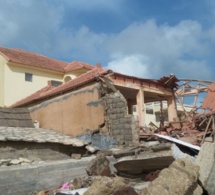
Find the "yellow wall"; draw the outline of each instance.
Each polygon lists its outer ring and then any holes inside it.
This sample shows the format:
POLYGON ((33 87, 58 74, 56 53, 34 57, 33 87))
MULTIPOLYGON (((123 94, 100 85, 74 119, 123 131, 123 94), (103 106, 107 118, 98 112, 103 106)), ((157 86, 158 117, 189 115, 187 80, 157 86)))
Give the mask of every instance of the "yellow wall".
POLYGON ((50 99, 29 108, 30 110, 33 121, 37 120, 40 124, 40 127, 43 128, 53 129, 64 133, 70 135, 75 136, 84 134, 92 132, 98 129, 100 125, 104 124, 104 110, 102 102, 100 98, 99 84, 92 84, 94 85, 87 86, 73 92, 50 99))
POLYGON ((4 105, 4 88, 5 90, 4 83, 4 68, 7 61, 4 57, 0 55, 0 107, 3 107, 4 105))
POLYGON ((65 83, 66 77, 70 76, 69 77, 72 79, 70 80, 74 79, 82 74, 86 73, 87 72, 91 70, 85 69, 83 67, 83 69, 72 71, 74 72, 69 72, 64 74, 64 81, 65 83))
POLYGON ((47 86, 49 80, 63 81, 63 72, 62 74, 50 71, 45 71, 41 69, 36 68, 32 68, 28 66, 24 66, 17 64, 8 64, 5 68, 5 78, 4 82, 5 86, 4 95, 5 93, 5 99, 4 104, 5 106, 9 106, 18 101, 28 96, 46 86, 47 86), (32 73, 33 75, 33 80, 34 81, 30 82, 25 81, 25 75, 26 71, 28 73, 32 73))

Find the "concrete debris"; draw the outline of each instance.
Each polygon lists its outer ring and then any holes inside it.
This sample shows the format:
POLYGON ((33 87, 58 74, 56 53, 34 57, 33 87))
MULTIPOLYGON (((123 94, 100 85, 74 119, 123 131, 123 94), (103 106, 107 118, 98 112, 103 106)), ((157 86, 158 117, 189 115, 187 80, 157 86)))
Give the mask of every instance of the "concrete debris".
POLYGON ((149 187, 143 190, 142 195, 153 195, 158 194, 167 195, 172 194, 189 195, 193 194, 197 187, 198 187, 199 167, 196 165, 192 164, 189 160, 185 159, 179 159, 175 161, 168 167, 170 168, 163 169, 160 173, 157 179, 154 180, 149 186, 149 187))
POLYGON ((109 161, 106 157, 102 155, 98 155, 97 157, 90 162, 86 170, 88 175, 91 176, 109 176, 111 175, 111 171, 109 166, 110 162, 109 161))
POLYGON ((71 158, 76 159, 81 159, 82 155, 81 157, 81 154, 77 154, 73 153, 71 156, 71 158))
POLYGON ((138 193, 130 186, 126 187, 123 187, 119 189, 118 189, 112 194, 115 195, 138 195, 138 193))
MULTIPOLYGON (((59 143, 65 145, 70 145, 76 147, 83 147, 89 144, 89 142, 80 140, 71 136, 55 131, 46 129, 38 128, 39 129, 34 128, 30 128, 12 127, 0 127, 0 132, 1 136, 0 137, 0 141, 23 141, 27 142, 44 143, 59 143)), ((91 146, 89 149, 92 150, 91 146)))
POLYGON ((113 194, 118 190, 122 188, 127 187, 127 185, 124 180, 123 178, 119 177, 112 178, 108 177, 98 177, 94 179, 91 186, 90 187, 84 194, 85 195, 109 195, 113 194))
POLYGON ((175 144, 171 144, 167 143, 168 144, 159 144, 162 146, 157 145, 151 147, 151 151, 142 151, 137 155, 133 155, 121 157, 117 159, 117 163, 114 165, 120 175, 129 176, 136 176, 144 174, 154 174, 151 172, 156 172, 157 170, 161 170, 169 166, 175 159, 182 158, 186 158, 194 162, 195 158, 196 157, 193 157, 188 154, 181 152, 180 150, 175 144))
POLYGON ((32 163, 32 161, 28 159, 25 158, 21 158, 21 157, 17 159, 1 159, 0 162, 0 166, 2 167, 14 165, 19 165, 19 164, 23 165, 27 165, 31 163, 32 163))
POLYGON ((209 194, 214 194, 215 190, 214 182, 215 180, 215 143, 209 143, 205 142, 201 147, 200 153, 198 155, 196 160, 196 164, 200 167, 200 177, 199 179, 204 188, 208 193, 209 194))

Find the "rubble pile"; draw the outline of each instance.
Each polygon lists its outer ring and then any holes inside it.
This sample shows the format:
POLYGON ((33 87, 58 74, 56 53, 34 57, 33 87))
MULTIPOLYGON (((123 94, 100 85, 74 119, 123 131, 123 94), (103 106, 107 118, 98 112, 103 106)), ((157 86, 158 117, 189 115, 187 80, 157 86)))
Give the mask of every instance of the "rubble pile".
POLYGON ((208 86, 203 82, 202 86, 200 85, 201 81, 198 81, 198 86, 193 87, 190 83, 192 81, 188 81, 183 85, 183 89, 176 88, 174 92, 175 100, 183 109, 183 113, 180 117, 176 118, 172 121, 165 125, 162 117, 162 107, 161 105, 160 127, 157 126, 151 122, 148 127, 142 127, 140 137, 141 139, 146 140, 154 139, 153 137, 155 133, 166 135, 170 136, 189 143, 200 146, 206 141, 212 142, 214 141, 215 129, 215 83, 209 82, 212 83, 208 86), (183 102, 185 97, 190 95, 194 95, 194 102, 191 110, 186 110, 183 102), (201 92, 206 92, 207 94, 201 106, 197 107, 197 99, 201 92))
POLYGON ((61 185, 61 187, 57 190, 44 191, 44 195, 62 195, 66 194, 87 195, 98 195, 102 194, 107 195, 141 195, 170 194, 191 195, 214 194, 212 193, 207 193, 214 190, 213 182, 215 177, 215 175, 210 174, 215 169, 214 163, 215 145, 210 143, 204 143, 202 147, 205 149, 200 151, 199 155, 193 156, 183 152, 174 144, 155 141, 151 142, 143 142, 140 147, 136 148, 113 150, 112 153, 116 159, 116 163, 114 165, 116 169, 114 170, 109 167, 111 163, 104 154, 110 154, 110 152, 101 152, 91 161, 86 169, 89 177, 80 178, 80 177, 72 179, 71 181, 61 185), (171 161, 166 161, 166 157, 171 155, 171 161))

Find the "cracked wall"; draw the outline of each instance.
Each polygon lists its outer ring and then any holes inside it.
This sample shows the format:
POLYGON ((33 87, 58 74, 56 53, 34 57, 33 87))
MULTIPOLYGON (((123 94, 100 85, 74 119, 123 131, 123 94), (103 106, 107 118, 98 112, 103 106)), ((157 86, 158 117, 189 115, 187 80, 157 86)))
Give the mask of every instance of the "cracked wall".
POLYGON ((44 101, 34 106, 29 108, 33 121, 37 120, 40 124, 40 127, 50 129, 56 130, 72 136, 75 136, 83 134, 87 132, 91 133, 98 130, 99 126, 104 123, 104 112, 102 102, 100 102, 100 83, 95 83, 97 84, 92 84, 76 90, 72 92, 44 101))
POLYGON ((139 142, 139 133, 138 120, 132 115, 128 114, 128 109, 127 102, 123 95, 114 87, 114 85, 104 78, 100 82, 89 85, 74 91, 43 102, 29 108, 32 118, 40 122, 40 127, 45 128, 53 129, 73 136, 77 136, 86 134, 97 133, 108 135, 113 137, 119 145, 123 145, 127 146, 132 145, 137 145, 139 142))

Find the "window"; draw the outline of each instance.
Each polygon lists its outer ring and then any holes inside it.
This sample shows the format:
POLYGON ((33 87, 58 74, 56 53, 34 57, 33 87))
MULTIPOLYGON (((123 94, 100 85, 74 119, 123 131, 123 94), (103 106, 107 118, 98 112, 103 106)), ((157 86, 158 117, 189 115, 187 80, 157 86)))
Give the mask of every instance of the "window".
POLYGON ((29 73, 25 73, 25 81, 30 82, 34 81, 33 80, 33 74, 29 73))
POLYGON ((62 84, 62 82, 53 80, 51 80, 51 86, 57 87, 58 86, 62 84))
POLYGON ((146 108, 146 113, 149 114, 154 114, 153 111, 154 110, 150 108, 146 108))

